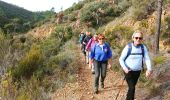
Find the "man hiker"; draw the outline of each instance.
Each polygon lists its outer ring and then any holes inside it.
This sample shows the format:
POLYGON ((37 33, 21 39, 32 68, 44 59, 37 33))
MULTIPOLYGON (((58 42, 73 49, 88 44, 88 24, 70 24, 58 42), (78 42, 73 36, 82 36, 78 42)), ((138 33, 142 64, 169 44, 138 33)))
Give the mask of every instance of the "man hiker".
POLYGON ((141 72, 143 69, 143 59, 146 64, 147 68, 146 73, 146 77, 150 77, 152 70, 151 65, 151 61, 149 57, 148 51, 145 45, 143 43, 142 45, 143 39, 143 33, 139 31, 137 31, 133 33, 132 38, 133 42, 128 44, 129 45, 126 45, 122 52, 120 57, 119 60, 121 66, 125 74, 125 79, 128 85, 128 90, 126 98, 126 100, 134 100, 135 92, 135 87, 141 72))
POLYGON ((86 36, 83 41, 83 51, 85 55, 85 59, 87 64, 89 64, 89 51, 87 51, 85 50, 87 45, 89 41, 92 37, 90 32, 86 31, 86 36))
POLYGON ((79 36, 79 39, 81 50, 85 56, 85 51, 83 43, 84 39, 86 36, 86 34, 82 31, 79 36))

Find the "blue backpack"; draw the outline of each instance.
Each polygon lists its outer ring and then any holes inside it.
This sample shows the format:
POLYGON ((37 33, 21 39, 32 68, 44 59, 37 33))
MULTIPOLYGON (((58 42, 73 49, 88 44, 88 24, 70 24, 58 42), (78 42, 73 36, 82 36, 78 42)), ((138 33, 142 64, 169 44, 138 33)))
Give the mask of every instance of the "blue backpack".
MULTIPOLYGON (((128 43, 128 50, 126 58, 125 56, 125 61, 127 59, 129 55, 142 55, 142 69, 144 70, 143 64, 144 65, 143 63, 144 53, 144 45, 142 44, 140 44, 141 49, 142 53, 131 53, 132 49, 132 43, 128 43)), ((129 67, 128 69, 130 69, 129 67)))

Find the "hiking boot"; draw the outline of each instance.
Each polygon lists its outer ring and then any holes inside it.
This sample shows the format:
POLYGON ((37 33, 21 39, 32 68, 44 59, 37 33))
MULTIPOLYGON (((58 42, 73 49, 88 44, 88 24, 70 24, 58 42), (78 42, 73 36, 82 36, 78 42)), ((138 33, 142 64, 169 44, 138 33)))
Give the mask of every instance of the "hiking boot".
POLYGON ((95 71, 92 71, 92 74, 95 74, 95 71))
POLYGON ((98 94, 98 89, 95 89, 94 92, 94 94, 98 94))
POLYGON ((101 89, 104 89, 104 83, 101 83, 100 87, 101 85, 101 89))

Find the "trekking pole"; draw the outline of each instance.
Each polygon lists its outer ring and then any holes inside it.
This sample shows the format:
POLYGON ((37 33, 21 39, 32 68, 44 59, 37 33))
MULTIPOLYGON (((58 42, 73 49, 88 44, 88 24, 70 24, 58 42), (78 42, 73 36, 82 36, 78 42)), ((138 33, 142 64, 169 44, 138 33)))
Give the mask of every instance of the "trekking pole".
POLYGON ((125 75, 124 77, 121 84, 122 87, 120 88, 116 96, 115 100, 117 100, 118 97, 123 86, 123 84, 125 80, 125 75))

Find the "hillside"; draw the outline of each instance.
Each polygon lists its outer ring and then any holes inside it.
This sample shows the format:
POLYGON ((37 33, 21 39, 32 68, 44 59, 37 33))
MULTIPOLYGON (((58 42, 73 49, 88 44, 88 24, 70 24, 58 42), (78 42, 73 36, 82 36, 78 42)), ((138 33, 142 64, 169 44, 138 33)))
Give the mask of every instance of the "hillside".
POLYGON ((2 29, 5 34, 11 34, 9 35, 24 33, 33 28, 39 25, 42 25, 40 24, 44 22, 42 21, 49 20, 47 19, 55 15, 55 12, 51 10, 51 11, 34 12, 29 11, 23 8, 19 7, 15 5, 10 4, 2 1, 0 1, 0 29, 2 29))
POLYGON ((33 12, 29 11, 17 6, 11 4, 5 3, 7 2, 0 1, 0 28, 4 30, 5 33, 16 32, 23 32, 24 28, 29 26, 27 25, 26 27, 26 23, 28 24, 29 21, 30 23, 33 18, 33 12), (25 22, 25 26, 21 26, 24 24, 25 22), (23 28, 23 30, 19 29, 22 28, 23 28))
POLYGON ((32 19, 33 17, 33 12, 26 10, 25 9, 11 4, 1 1, 0 2, 0 15, 1 17, 4 16, 8 19, 16 18, 16 17, 21 19, 24 20, 28 21, 32 19))

